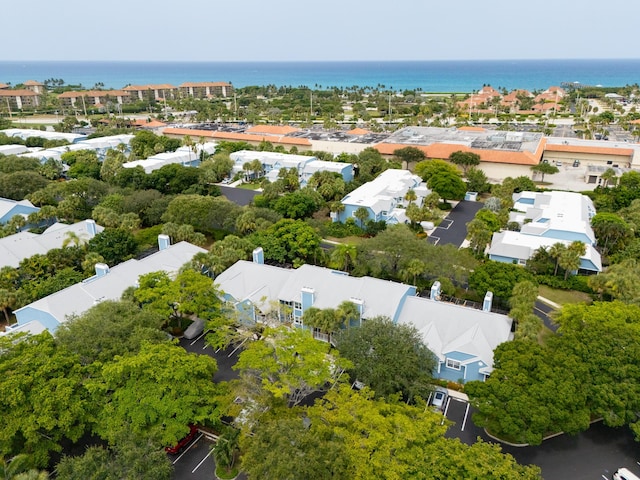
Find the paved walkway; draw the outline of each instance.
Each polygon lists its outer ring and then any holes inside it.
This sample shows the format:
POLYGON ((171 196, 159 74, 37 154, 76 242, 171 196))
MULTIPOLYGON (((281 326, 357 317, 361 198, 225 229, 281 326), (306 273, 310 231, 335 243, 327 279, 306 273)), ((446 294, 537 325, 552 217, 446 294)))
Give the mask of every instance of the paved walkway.
POLYGON ((441 245, 452 244, 459 248, 461 247, 467 235, 466 224, 472 220, 477 212, 485 205, 481 202, 465 201, 461 201, 451 210, 447 216, 435 230, 430 235, 428 239, 430 243, 441 245))

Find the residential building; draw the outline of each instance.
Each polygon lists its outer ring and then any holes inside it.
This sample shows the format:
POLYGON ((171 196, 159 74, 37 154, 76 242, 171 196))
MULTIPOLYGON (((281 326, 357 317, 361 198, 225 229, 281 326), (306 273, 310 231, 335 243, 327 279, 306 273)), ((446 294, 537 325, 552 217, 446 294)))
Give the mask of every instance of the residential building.
POLYGON ((3 134, 9 137, 15 137, 24 140, 35 137, 43 138, 47 140, 64 140, 70 143, 76 143, 80 141, 85 140, 88 136, 79 134, 60 132, 47 131, 19 128, 12 128, 8 129, 0 130, 0 134, 3 134))
POLYGON ((125 90, 90 90, 88 91, 69 91, 61 93, 58 97, 62 107, 66 107, 82 109, 93 107, 107 107, 111 105, 121 105, 131 103, 135 100, 129 92, 125 90))
POLYGON ((347 218, 356 218, 356 211, 363 207, 368 213, 368 219, 375 221, 384 221, 391 224, 408 223, 405 210, 409 202, 405 197, 411 189, 415 194, 417 198, 411 202, 421 207, 424 199, 430 192, 420 177, 407 170, 390 169, 383 172, 373 180, 359 187, 340 200, 345 209, 337 214, 335 220, 344 223, 347 218))
MULTIPOLYGON (((357 327, 360 323, 379 316, 389 317, 394 323, 414 325, 422 335, 424 342, 438 358, 438 365, 434 373, 437 377, 457 381, 484 380, 491 372, 493 365, 493 351, 498 344, 513 339, 511 331, 512 321, 507 316, 491 312, 491 293, 486 294, 483 311, 439 301, 439 282, 434 283, 431 299, 417 297, 415 286, 367 277, 352 277, 343 272, 306 264, 296 269, 288 269, 264 264, 262 248, 254 250, 253 262, 239 261, 216 277, 215 282, 225 300, 234 310, 239 321, 246 324, 263 323, 274 325, 284 323, 303 328, 312 328, 304 324, 304 312, 311 307, 322 309, 336 308, 344 301, 354 302, 360 312, 360 318, 348 327, 357 327)), ((331 341, 330 335, 312 327, 314 337, 324 341, 331 341)))
POLYGON ((45 91, 45 86, 43 83, 36 81, 32 80, 28 80, 23 83, 24 87, 28 90, 30 90, 39 95, 42 95, 45 91))
POLYGON ((330 171, 341 175, 344 181, 347 182, 353 179, 353 165, 349 163, 334 162, 317 160, 316 157, 305 155, 298 155, 275 152, 243 150, 229 154, 234 163, 231 174, 232 176, 238 173, 246 173, 253 176, 253 172, 247 172, 243 169, 245 164, 254 160, 258 160, 262 163, 263 171, 262 175, 272 182, 278 179, 278 175, 281 169, 285 168, 289 169, 294 168, 298 171, 298 179, 301 187, 306 186, 308 181, 316 171, 330 171))
MULTIPOLYGON (((304 327, 303 315, 306 310, 312 307, 321 309, 337 308, 342 301, 350 301, 357 305, 360 311, 360 321, 384 315, 396 322, 405 299, 416 294, 416 287, 370 277, 351 277, 347 273, 326 268, 306 264, 296 269, 289 269, 262 264, 262 248, 254 250, 254 262, 239 261, 216 277, 215 283, 222 293, 224 300, 234 307, 241 322, 248 324, 271 321, 291 323, 295 326, 304 327)), ((314 336, 323 340, 328 340, 327 334, 314 328, 314 336)))
POLYGON ((35 332, 40 331, 44 328, 54 334, 58 326, 66 321, 72 316, 81 314, 99 302, 106 300, 119 300, 126 289, 136 285, 140 276, 151 272, 164 271, 171 275, 176 274, 181 267, 192 259, 196 253, 206 253, 206 250, 185 242, 180 242, 174 245, 169 245, 169 237, 165 235, 159 235, 159 251, 140 260, 132 259, 111 268, 104 264, 97 264, 95 276, 18 309, 14 313, 19 322, 7 332, 13 331, 17 328, 35 332))
POLYGON ((39 211, 39 208, 34 206, 29 200, 16 201, 14 200, 4 198, 0 198, 0 225, 6 224, 14 215, 20 215, 25 218, 30 214, 39 211))
POLYGON ((123 168, 133 168, 140 166, 144 169, 147 174, 152 172, 166 165, 173 164, 178 164, 190 167, 197 167, 200 163, 203 154, 212 155, 216 150, 216 142, 208 142, 203 144, 195 144, 191 147, 187 146, 179 147, 176 151, 160 153, 143 160, 136 160, 123 164, 123 168))
POLYGON ((179 92, 182 97, 193 97, 202 99, 216 97, 221 97, 225 98, 233 95, 233 87, 230 83, 222 82, 185 82, 178 87, 179 92))
POLYGON ((123 88, 122 90, 128 92, 131 96, 132 101, 147 101, 145 102, 156 101, 163 102, 167 100, 174 100, 177 96, 179 88, 169 84, 160 84, 156 85, 150 84, 152 85, 130 85, 123 88))
MULTIPOLYGON (((474 380, 484 381, 493 371, 493 352, 498 345, 513 339, 512 321, 508 316, 492 312, 491 307, 492 295, 489 291, 485 298, 485 303, 482 310, 475 309, 436 300, 435 294, 430 299, 419 297, 407 297, 398 319, 399 324, 413 325, 422 336, 423 341, 434 354, 438 362, 434 377, 462 383, 474 380)), ((434 287, 439 288, 439 282, 435 282, 434 287)))
POLYGON ((28 89, 0 89, 0 109, 6 109, 9 113, 20 110, 27 109, 32 109, 38 107, 40 104, 40 94, 28 89))
POLYGON ((42 164, 50 159, 60 161, 63 154, 71 151, 86 150, 90 150, 95 151, 99 160, 103 161, 108 151, 115 148, 120 148, 125 152, 130 152, 130 143, 135 135, 123 134, 118 135, 89 139, 85 139, 78 142, 63 146, 37 150, 21 154, 22 157, 30 157, 39 159, 42 164))
POLYGON ((103 227, 98 225, 92 220, 85 220, 70 225, 59 223, 55 223, 49 227, 41 234, 36 234, 25 230, 0 239, 0 267, 18 267, 21 261, 37 254, 45 254, 50 250, 57 248, 62 248, 65 243, 75 239, 82 243, 86 243, 97 234, 103 231, 103 227))
POLYGON ((28 148, 26 146, 19 144, 12 144, 8 145, 0 145, 0 155, 16 155, 28 152, 28 148))
POLYGON ((577 193, 560 191, 540 192, 524 191, 513 195, 514 204, 509 220, 520 225, 520 232, 498 232, 494 234, 489 251, 489 257, 494 260, 510 263, 525 264, 537 249, 542 247, 547 248, 558 242, 567 245, 574 241, 583 242, 586 246, 586 254, 582 256, 580 269, 599 273, 602 268, 600 255, 595 248, 596 238, 590 223, 596 212, 593 202, 588 196, 577 193))

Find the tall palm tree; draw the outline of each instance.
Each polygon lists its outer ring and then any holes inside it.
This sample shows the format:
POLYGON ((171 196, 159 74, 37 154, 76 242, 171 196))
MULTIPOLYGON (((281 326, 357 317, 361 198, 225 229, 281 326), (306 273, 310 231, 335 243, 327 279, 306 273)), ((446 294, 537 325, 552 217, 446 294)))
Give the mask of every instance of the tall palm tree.
POLYGON ((416 199, 417 201, 417 196, 416 192, 412 189, 409 189, 406 193, 404 197, 405 200, 409 202, 408 203, 410 206, 416 199))
POLYGON ((331 252, 330 257, 330 261, 331 265, 348 273, 350 266, 355 266, 355 262, 357 255, 357 249, 355 245, 342 243, 335 246, 331 252))
POLYGON ((399 272, 404 281, 408 282, 411 279, 413 279, 413 285, 415 285, 417 280, 417 276, 421 275, 425 272, 426 268, 426 264, 422 261, 415 258, 408 261, 404 268, 399 272))
POLYGON ((560 258, 567 248, 565 244, 559 242, 552 245, 549 249, 549 255, 555 260, 554 277, 557 273, 560 261, 560 258))

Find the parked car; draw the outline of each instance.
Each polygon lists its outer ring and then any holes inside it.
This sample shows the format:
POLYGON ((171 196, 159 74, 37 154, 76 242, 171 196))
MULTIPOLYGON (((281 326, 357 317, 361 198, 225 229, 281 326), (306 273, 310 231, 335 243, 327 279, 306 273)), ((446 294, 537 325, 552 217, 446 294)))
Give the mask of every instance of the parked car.
POLYGON ((203 333, 205 324, 204 320, 200 319, 195 319, 184 332, 183 337, 190 340, 198 336, 203 333))
POLYGON ((625 468, 619 468, 613 475, 613 479, 616 480, 640 480, 640 477, 637 476, 625 468))
POLYGON ((174 446, 165 447, 165 452, 172 454, 178 454, 181 452, 194 440, 198 433, 198 430, 195 425, 189 425, 190 430, 188 434, 183 438, 174 446))
POLYGON ((444 389, 440 388, 436 388, 432 397, 431 404, 434 408, 434 410, 439 411, 443 411, 448 394, 444 389))

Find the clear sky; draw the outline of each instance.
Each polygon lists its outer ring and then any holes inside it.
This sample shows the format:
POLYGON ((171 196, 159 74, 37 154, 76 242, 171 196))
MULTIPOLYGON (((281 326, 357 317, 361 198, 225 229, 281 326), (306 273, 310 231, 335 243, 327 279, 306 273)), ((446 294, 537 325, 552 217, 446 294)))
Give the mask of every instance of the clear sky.
POLYGON ((606 58, 640 58, 637 22, 640 17, 640 0, 540 0, 530 1, 508 0, 327 0, 311 2, 302 0, 137 0, 80 1, 29 0, 26 4, 14 1, 5 5, 0 28, 1 60, 146 60, 223 61, 420 60, 606 58))

